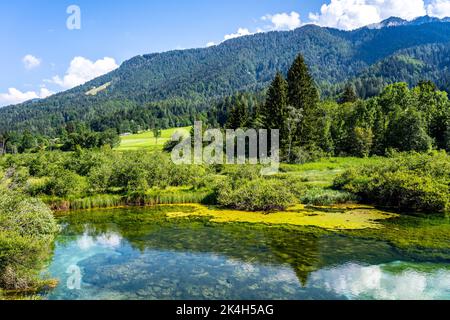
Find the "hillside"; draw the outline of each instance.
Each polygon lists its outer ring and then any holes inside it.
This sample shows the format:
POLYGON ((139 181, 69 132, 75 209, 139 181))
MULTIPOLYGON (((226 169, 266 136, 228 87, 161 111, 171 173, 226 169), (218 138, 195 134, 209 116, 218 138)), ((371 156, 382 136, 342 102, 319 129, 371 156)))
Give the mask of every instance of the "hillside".
POLYGON ((377 94, 383 85, 396 81, 406 81, 412 85, 425 78, 437 82, 441 89, 450 90, 449 54, 450 44, 450 24, 447 19, 439 20, 422 17, 412 22, 388 21, 377 27, 371 26, 349 32, 309 25, 289 32, 269 32, 230 40, 214 47, 176 51, 138 56, 126 61, 116 70, 76 88, 45 99, 25 103, 0 109, 0 130, 28 130, 54 136, 56 129, 73 120, 85 122, 94 130, 103 130, 109 127, 117 127, 117 118, 126 121, 125 127, 132 123, 148 123, 158 118, 164 127, 189 125, 203 111, 207 110, 214 100, 241 91, 260 91, 268 85, 277 70, 285 71, 299 52, 303 54, 324 96, 333 95, 348 81, 354 81, 362 97, 377 94))

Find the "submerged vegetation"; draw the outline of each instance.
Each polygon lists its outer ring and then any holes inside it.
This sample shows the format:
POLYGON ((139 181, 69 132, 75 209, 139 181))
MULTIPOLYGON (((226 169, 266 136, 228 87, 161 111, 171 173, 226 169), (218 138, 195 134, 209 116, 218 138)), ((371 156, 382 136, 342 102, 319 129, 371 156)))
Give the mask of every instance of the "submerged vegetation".
POLYGON ((379 221, 396 217, 396 215, 380 211, 373 208, 360 206, 335 208, 322 207, 318 208, 299 205, 290 207, 284 212, 279 211, 270 214, 255 211, 251 212, 245 212, 234 210, 226 210, 214 208, 209 208, 199 205, 187 205, 186 210, 178 212, 176 207, 167 213, 168 218, 205 217, 211 219, 212 222, 225 223, 234 223, 239 222, 243 223, 262 224, 274 226, 307 226, 321 228, 329 230, 353 230, 371 228, 381 228, 382 226, 379 221))

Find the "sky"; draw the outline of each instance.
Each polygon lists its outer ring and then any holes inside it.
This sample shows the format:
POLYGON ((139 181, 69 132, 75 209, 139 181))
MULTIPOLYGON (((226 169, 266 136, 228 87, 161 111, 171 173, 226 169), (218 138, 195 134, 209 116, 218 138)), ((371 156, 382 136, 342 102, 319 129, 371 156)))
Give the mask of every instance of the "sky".
POLYGON ((259 32, 292 30, 309 23, 346 30, 351 30, 395 16, 410 20, 426 14, 442 18, 450 15, 450 0, 221 0, 27 0, 0 2, 0 36, 3 42, 0 52, 0 107, 38 98, 43 98, 55 93, 69 89, 115 69, 124 61, 137 55, 172 50, 205 47, 218 44, 229 39, 259 32))

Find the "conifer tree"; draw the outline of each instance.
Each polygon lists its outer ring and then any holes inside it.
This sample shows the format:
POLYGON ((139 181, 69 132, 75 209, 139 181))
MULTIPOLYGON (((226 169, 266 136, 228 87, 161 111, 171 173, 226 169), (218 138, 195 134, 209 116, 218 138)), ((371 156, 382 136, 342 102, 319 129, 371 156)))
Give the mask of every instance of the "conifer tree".
POLYGON ((260 116, 264 129, 278 129, 280 134, 280 143, 281 153, 285 154, 287 150, 288 138, 287 126, 288 114, 288 85, 282 74, 278 72, 268 90, 266 102, 260 109, 260 116))
POLYGON ((265 129, 280 129, 280 131, 284 131, 287 113, 288 91, 288 86, 286 81, 281 73, 277 73, 273 81, 268 90, 266 102, 261 109, 261 113, 262 119, 265 129))
POLYGON ((319 100, 319 92, 313 79, 309 72, 308 68, 302 55, 299 55, 295 60, 288 73, 288 102, 289 104, 302 112, 303 116, 302 122, 300 123, 297 137, 300 144, 307 145, 313 143, 315 138, 314 133, 314 123, 316 119, 315 111, 319 100))
POLYGON ((352 103, 357 101, 358 99, 358 97, 352 84, 347 84, 342 95, 341 100, 340 98, 340 103, 352 103))
POLYGON ((229 116, 226 126, 229 129, 235 129, 244 128, 247 126, 248 120, 248 111, 246 105, 238 101, 237 103, 232 109, 229 116))

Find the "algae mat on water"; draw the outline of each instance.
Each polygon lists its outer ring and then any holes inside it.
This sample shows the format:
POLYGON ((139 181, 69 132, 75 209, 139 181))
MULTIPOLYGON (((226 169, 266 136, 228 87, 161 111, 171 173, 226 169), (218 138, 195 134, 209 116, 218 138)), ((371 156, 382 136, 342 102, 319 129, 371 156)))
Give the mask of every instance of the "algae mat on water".
MULTIPOLYGON (((373 228, 378 229, 383 227, 379 221, 397 217, 398 215, 381 211, 371 207, 365 206, 331 207, 307 207, 300 205, 292 207, 285 211, 272 213, 239 211, 222 209, 195 204, 183 205, 186 210, 180 211, 168 212, 167 215, 170 218, 209 217, 212 222, 223 223, 237 222, 240 223, 250 223, 274 225, 309 226, 332 230, 353 230, 373 228)), ((178 211, 180 207, 178 204, 176 207, 178 211)))

